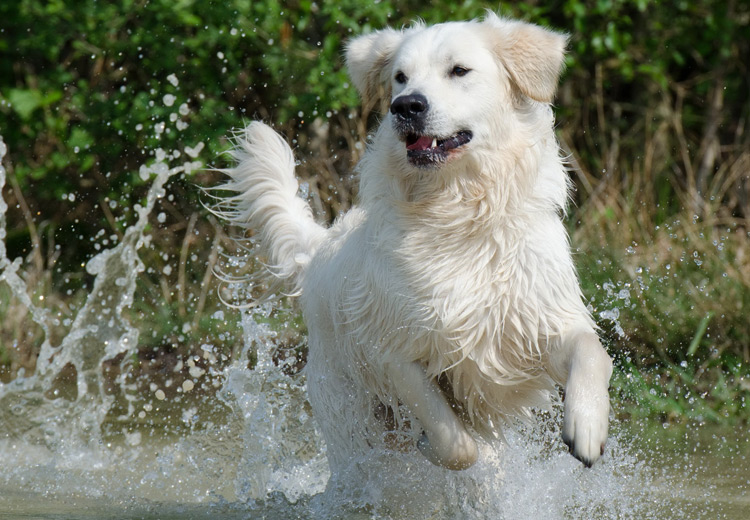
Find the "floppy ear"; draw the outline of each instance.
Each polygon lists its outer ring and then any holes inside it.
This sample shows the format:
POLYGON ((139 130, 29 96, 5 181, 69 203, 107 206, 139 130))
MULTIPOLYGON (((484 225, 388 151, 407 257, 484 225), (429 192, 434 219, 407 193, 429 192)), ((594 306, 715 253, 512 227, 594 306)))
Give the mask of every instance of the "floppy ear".
POLYGON ((563 69, 565 48, 568 40, 568 36, 528 23, 503 19, 490 12, 484 22, 490 26, 495 42, 494 50, 507 70, 513 82, 522 93, 535 100, 548 103, 553 100, 560 74, 563 69))
POLYGON ((355 38, 348 43, 346 51, 346 63, 350 76, 363 99, 363 105, 371 109, 379 104, 382 113, 387 109, 391 94, 391 63, 397 48, 403 39, 403 33, 389 28, 355 38))

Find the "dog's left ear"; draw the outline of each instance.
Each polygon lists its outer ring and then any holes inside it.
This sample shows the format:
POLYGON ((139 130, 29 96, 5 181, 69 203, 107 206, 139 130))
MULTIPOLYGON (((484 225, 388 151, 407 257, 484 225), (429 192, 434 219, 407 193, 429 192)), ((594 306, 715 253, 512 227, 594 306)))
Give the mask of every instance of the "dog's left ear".
POLYGON ((567 35, 554 32, 533 24, 500 18, 493 13, 489 13, 483 23, 490 28, 494 42, 494 51, 507 70, 513 82, 522 93, 535 100, 547 103, 553 101, 559 77, 563 69, 565 48, 568 40, 567 35))
POLYGON ((391 93, 391 63, 398 47, 403 39, 403 32, 388 28, 358 37, 349 42, 346 49, 346 64, 350 75, 362 98, 363 105, 369 109, 376 108, 379 104, 381 112, 387 111, 391 93))

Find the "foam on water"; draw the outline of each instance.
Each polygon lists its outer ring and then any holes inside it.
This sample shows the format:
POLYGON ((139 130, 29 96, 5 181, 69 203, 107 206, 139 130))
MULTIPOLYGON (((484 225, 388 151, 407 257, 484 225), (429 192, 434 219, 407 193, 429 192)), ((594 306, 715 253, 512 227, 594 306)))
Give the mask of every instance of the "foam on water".
MULTIPOLYGON (((22 374, 9 384, 0 385, 0 502, 7 510, 40 516, 85 507, 101 518, 117 510, 144 517, 210 516, 219 511, 226 517, 260 514, 267 518, 657 518, 685 516, 659 489, 669 488, 669 480, 649 467, 625 437, 615 431, 602 461, 589 471, 567 454, 559 438, 559 409, 533 426, 517 426, 506 433, 506 442, 482 446, 481 461, 467 471, 453 472, 430 465, 418 452, 369 454, 366 459, 354 460, 342 474, 330 476, 326 461, 326 448, 317 432, 306 397, 304 375, 288 369, 273 357, 274 333, 263 321, 274 310, 266 306, 243 312, 244 343, 229 366, 211 370, 219 388, 215 396, 203 396, 179 409, 180 428, 161 427, 159 421, 139 422, 136 403, 143 399, 128 380, 130 356, 122 356, 118 391, 128 406, 114 418, 116 392, 106 391, 102 365, 134 350, 138 343, 138 331, 122 313, 132 303, 137 277, 145 269, 138 252, 149 244, 145 226, 156 201, 165 195, 166 183, 174 174, 195 168, 197 163, 167 164, 177 154, 159 154, 155 163, 142 169, 143 176, 154 177, 145 204, 119 244, 98 254, 85 266, 96 281, 66 336, 56 345, 50 344, 49 311, 31 301, 18 261, 11 262, 0 239, 0 283, 6 284, 46 335, 35 374, 22 374), (76 380, 74 395, 60 397, 59 374, 73 366, 76 380)), ((0 198, 0 238, 4 238, 6 203, 0 198)), ((0 190, 5 182, 5 171, 0 164, 0 190)), ((156 398, 168 408, 164 391, 156 398)), ((189 152, 192 159, 201 151, 198 145, 189 152)), ((0 160, 5 153, 5 145, 0 137, 0 160)))

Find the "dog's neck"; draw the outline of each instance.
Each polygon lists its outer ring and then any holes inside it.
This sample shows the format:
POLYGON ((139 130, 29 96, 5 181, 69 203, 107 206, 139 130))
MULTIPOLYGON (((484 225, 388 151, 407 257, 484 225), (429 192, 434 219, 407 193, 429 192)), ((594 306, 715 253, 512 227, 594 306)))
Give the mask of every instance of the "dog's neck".
POLYGON ((387 167, 377 171, 377 176, 363 181, 360 194, 363 207, 371 206, 374 211, 394 213, 409 220, 423 221, 434 227, 442 222, 451 227, 456 221, 465 221, 474 227, 495 226, 501 221, 505 222, 527 217, 530 211, 548 210, 555 211, 559 209, 558 204, 540 198, 537 193, 538 171, 518 167, 520 161, 514 159, 506 164, 497 162, 481 165, 480 160, 467 158, 459 164, 448 167, 445 171, 419 170, 404 177, 390 173, 399 170, 387 167))

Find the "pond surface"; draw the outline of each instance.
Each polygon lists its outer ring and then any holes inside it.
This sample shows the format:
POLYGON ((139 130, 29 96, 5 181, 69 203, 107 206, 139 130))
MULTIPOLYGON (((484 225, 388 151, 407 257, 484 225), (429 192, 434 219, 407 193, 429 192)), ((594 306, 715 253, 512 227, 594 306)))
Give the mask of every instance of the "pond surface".
POLYGON ((750 442, 746 428, 732 428, 713 425, 671 426, 666 427, 653 424, 631 426, 628 434, 633 436, 633 446, 638 455, 657 477, 652 483, 656 498, 661 497, 665 503, 672 503, 686 513, 682 518, 714 518, 739 519, 750 518, 750 442))
POLYGON ((283 436, 299 434, 287 430, 274 440, 278 453, 250 453, 247 448, 248 436, 239 430, 240 424, 216 426, 177 437, 153 432, 134 446, 132 439, 97 447, 70 446, 57 453, 19 439, 0 441, 0 518, 50 519, 67 518, 258 518, 281 519, 304 518, 562 518, 747 519, 750 507, 750 443, 743 431, 709 425, 664 427, 652 424, 616 424, 607 454, 592 470, 586 470, 559 446, 555 422, 538 427, 509 433, 499 456, 491 456, 468 471, 455 473, 437 469, 413 454, 362 462, 344 480, 324 491, 329 475, 321 452, 302 455, 297 446, 284 446, 283 436), (287 466, 277 458, 287 456, 287 466))

